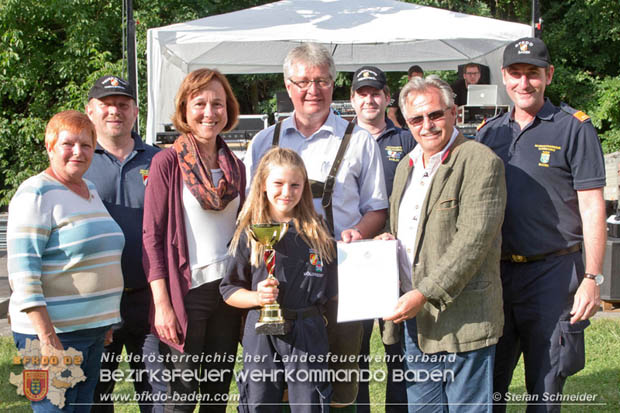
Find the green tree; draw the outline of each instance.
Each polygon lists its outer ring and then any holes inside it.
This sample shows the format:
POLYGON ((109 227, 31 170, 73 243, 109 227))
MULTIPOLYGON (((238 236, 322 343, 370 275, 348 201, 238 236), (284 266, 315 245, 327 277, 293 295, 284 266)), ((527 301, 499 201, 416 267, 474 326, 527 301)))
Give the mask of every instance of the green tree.
POLYGON ((120 57, 120 50, 114 46, 120 43, 120 12, 112 3, 95 0, 55 1, 5 0, 0 3, 0 115, 0 203, 7 204, 15 189, 24 179, 43 169, 47 162, 43 144, 43 133, 46 122, 56 112, 70 108, 82 109, 87 90, 99 69, 117 73, 121 67, 116 63, 120 57), (117 32, 108 28, 119 27, 117 32))
MULTIPOLYGON (((45 168, 48 164, 43 142, 45 125, 53 114, 66 109, 83 109, 88 91, 97 78, 106 74, 124 75, 123 53, 122 0, 1 0, 0 8, 0 205, 7 205, 16 188, 23 180, 45 168)), ((165 0, 139 1, 134 1, 134 17, 137 21, 137 48, 139 79, 146 79, 146 28, 160 26, 250 7, 267 1, 244 0, 239 1, 165 0)), ((144 97, 141 101, 141 123, 145 123, 147 104, 144 97)), ((143 81, 139 84, 141 96, 146 97, 146 85, 143 81)))
POLYGON ((603 148, 607 152, 620 150, 620 70, 617 65, 620 60, 620 2, 613 0, 543 0, 541 7, 544 24, 543 37, 549 48, 556 70, 548 95, 556 102, 563 101, 590 114, 602 140, 603 148))

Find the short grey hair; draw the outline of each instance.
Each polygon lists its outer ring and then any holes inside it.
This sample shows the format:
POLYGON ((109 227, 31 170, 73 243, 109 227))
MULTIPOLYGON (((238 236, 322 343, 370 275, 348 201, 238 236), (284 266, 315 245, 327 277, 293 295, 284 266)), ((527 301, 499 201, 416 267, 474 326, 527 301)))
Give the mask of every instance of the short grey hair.
POLYGON ((315 43, 304 43, 289 51, 283 63, 283 72, 285 80, 290 78, 294 64, 302 62, 311 67, 327 66, 332 80, 335 80, 337 73, 334 61, 329 51, 324 47, 315 43))
POLYGON ((407 96, 411 93, 419 94, 428 92, 432 88, 436 89, 439 93, 443 104, 448 108, 454 106, 454 93, 449 84, 444 81, 435 75, 430 75, 425 78, 417 77, 412 78, 405 86, 402 90, 399 97, 399 106, 406 120, 408 116, 406 112, 406 104, 407 96))

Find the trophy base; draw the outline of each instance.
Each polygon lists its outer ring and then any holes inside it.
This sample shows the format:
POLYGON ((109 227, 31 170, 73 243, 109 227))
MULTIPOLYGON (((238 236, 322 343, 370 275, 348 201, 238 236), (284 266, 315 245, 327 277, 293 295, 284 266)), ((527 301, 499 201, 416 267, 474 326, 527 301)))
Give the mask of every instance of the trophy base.
POLYGON ((266 335, 285 335, 290 331, 290 327, 288 323, 284 322, 275 323, 271 322, 267 323, 263 322, 257 322, 255 325, 255 330, 257 334, 266 335))

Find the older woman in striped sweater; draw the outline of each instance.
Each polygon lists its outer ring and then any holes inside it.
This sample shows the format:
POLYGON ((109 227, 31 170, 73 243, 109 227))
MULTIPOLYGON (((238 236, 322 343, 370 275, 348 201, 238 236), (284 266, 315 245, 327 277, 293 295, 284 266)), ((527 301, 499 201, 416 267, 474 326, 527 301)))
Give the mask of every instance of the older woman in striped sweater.
MULTIPOLYGON (((108 213, 92 184, 82 178, 91 162, 96 143, 95 128, 86 115, 76 111, 65 111, 54 115, 47 126, 45 139, 50 165, 45 171, 28 179, 21 184, 9 205, 8 240, 8 270, 12 292, 9 309, 11 324, 15 342, 19 349, 27 348, 43 355, 57 355, 62 364, 63 351, 71 347, 80 352, 82 361, 80 367, 86 379, 66 389, 65 400, 43 398, 38 400, 43 393, 35 387, 29 396, 34 411, 89 411, 98 377, 105 336, 112 325, 120 321, 119 307, 123 284, 120 261, 124 240, 123 232, 108 213)), ((48 378, 50 384, 63 377, 53 377, 54 369, 48 378)), ((40 370, 41 366, 24 366, 40 370)))

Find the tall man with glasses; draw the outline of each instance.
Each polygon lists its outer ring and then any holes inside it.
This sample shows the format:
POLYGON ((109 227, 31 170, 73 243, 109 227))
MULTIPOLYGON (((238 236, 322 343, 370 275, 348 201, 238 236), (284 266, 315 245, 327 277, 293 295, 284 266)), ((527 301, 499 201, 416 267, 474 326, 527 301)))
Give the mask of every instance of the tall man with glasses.
MULTIPOLYGON (((374 237, 385 225, 388 205, 379 146, 368 132, 334 114, 330 107, 336 73, 334 61, 326 49, 316 44, 306 43, 291 50, 285 59, 283 66, 285 85, 295 109, 292 116, 258 133, 252 141, 245 159, 249 184, 262 155, 275 144, 295 150, 303 158, 312 185, 315 208, 326 220, 336 239, 348 242, 374 237), (336 158, 342 158, 339 167, 334 169, 336 158), (341 147, 344 151, 339 157, 341 147)), ((334 308, 328 310, 331 321, 328 325, 330 351, 335 354, 359 355, 362 330, 359 322, 337 324, 333 316, 334 308)), ((357 383, 335 382, 331 408, 350 406, 356 401, 357 383)), ((329 364, 331 369, 357 369, 357 362, 337 364, 329 364)))
POLYGON ((486 147, 465 138, 454 126, 456 114, 451 87, 436 76, 411 79, 401 92, 400 105, 411 132, 418 144, 398 165, 390 201, 390 233, 380 234, 379 239, 398 239, 404 250, 402 268, 410 272, 413 289, 401 296, 393 314, 384 319, 398 323, 404 322, 405 366, 408 376, 407 389, 409 412, 490 412, 492 407, 492 377, 495 346, 502 332, 503 320, 499 266, 502 223, 506 198, 504 170, 501 160, 486 147))

